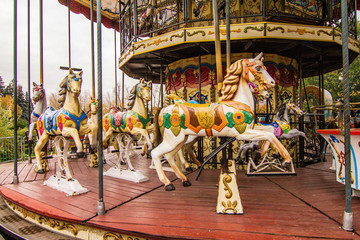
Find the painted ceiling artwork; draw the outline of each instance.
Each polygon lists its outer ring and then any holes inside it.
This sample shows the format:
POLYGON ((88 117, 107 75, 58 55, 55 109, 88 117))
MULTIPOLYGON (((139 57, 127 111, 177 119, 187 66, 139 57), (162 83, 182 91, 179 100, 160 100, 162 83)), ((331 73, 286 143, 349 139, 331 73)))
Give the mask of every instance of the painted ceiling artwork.
MULTIPOLYGON (((198 88, 199 84, 199 76, 198 57, 180 60, 169 65, 169 69, 166 74, 167 87, 167 91, 174 90, 174 86, 176 90, 183 88, 198 88)), ((291 59, 273 54, 265 54, 265 59, 264 63, 269 73, 276 81, 279 86, 287 88, 288 87, 297 86, 298 82, 297 79, 297 66, 296 61, 291 61, 291 59)), ((201 86, 204 87, 210 85, 214 86, 217 85, 216 66, 213 55, 202 56, 201 63, 201 86)), ((232 62, 242 58, 247 57, 246 54, 232 54, 232 62)), ((226 76, 226 65, 223 61, 223 76, 226 76)))

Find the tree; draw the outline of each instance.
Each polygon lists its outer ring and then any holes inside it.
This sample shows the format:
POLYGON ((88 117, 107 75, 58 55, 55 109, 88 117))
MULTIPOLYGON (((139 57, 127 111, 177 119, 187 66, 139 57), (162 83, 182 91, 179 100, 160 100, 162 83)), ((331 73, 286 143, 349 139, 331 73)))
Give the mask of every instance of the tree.
MULTIPOLYGON (((13 96, 7 95, 5 96, 0 98, 0 108, 7 111, 10 111, 10 118, 14 117, 13 116, 14 110, 14 101, 12 97, 13 96)), ((22 110, 20 106, 18 104, 17 106, 17 117, 19 118, 21 115, 22 114, 22 110)))
POLYGON ((0 75, 0 97, 3 96, 4 96, 5 84, 2 77, 0 75))

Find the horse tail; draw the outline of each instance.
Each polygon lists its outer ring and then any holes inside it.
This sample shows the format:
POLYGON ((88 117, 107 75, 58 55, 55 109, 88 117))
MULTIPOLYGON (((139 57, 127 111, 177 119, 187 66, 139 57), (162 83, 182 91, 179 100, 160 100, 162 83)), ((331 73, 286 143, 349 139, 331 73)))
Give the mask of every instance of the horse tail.
POLYGON ((153 143, 154 147, 157 147, 162 141, 162 135, 160 129, 159 123, 158 121, 161 109, 162 108, 155 108, 154 117, 154 139, 153 143))

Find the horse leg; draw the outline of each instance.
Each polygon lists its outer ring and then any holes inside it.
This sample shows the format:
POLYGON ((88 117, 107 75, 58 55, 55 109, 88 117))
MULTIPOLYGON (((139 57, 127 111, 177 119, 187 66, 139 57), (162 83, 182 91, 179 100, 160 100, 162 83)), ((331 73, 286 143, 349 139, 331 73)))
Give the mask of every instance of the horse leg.
POLYGON ((62 135, 65 137, 72 137, 75 143, 77 149, 77 153, 76 154, 78 158, 80 158, 84 157, 83 147, 81 142, 80 140, 79 133, 76 128, 66 127, 64 127, 62 131, 62 135))
POLYGON ((28 141, 30 145, 31 144, 33 143, 33 133, 36 122, 36 121, 34 122, 31 120, 32 121, 29 127, 28 141))
POLYGON ((104 149, 108 148, 108 141, 112 134, 113 134, 114 130, 111 128, 109 128, 108 131, 105 132, 105 135, 103 139, 103 145, 104 149))
MULTIPOLYGON (((47 161, 48 160, 42 160, 41 153, 41 151, 45 145, 48 141, 49 140, 49 136, 48 134, 44 132, 43 135, 41 135, 35 146, 34 150, 36 159, 37 161, 37 173, 41 173, 41 174, 45 173, 46 169, 46 167, 45 168, 43 167, 42 162, 43 161, 47 161)), ((46 166, 45 162, 44 163, 45 167, 46 166)))
POLYGON ((288 151, 276 137, 273 133, 261 131, 254 129, 248 129, 242 134, 238 135, 237 139, 240 140, 260 141, 262 140, 269 141, 272 148, 272 149, 277 150, 284 159, 283 164, 284 165, 291 164, 292 160, 292 159, 288 151))
MULTIPOLYGON (((175 188, 168 178, 166 176, 163 169, 161 164, 160 157, 164 155, 173 151, 177 152, 182 146, 186 140, 186 137, 183 135, 179 135, 179 136, 175 138, 175 136, 171 137, 171 132, 170 136, 164 135, 164 140, 155 148, 151 151, 151 153, 152 159, 154 164, 159 178, 161 182, 165 185, 165 189, 166 191, 170 191, 175 190, 175 188)), ((174 168, 174 172, 176 171, 174 168)), ((175 168, 177 168, 176 165, 175 168)))
POLYGON ((147 146, 148 146, 147 150, 150 151, 151 151, 152 147, 152 143, 149 136, 148 131, 145 129, 138 128, 134 127, 130 132, 130 134, 135 135, 141 134, 145 139, 146 141, 147 146))
POLYGON ((191 183, 186 177, 180 170, 176 164, 175 161, 175 154, 177 154, 182 151, 181 150, 179 151, 173 151, 173 153, 167 154, 166 157, 168 162, 174 171, 174 172, 177 177, 177 178, 181 179, 182 182, 184 187, 192 186, 191 185, 191 183))
POLYGON ((185 168, 186 171, 192 171, 192 169, 188 162, 186 161, 184 156, 183 151, 181 148, 177 153, 178 158, 180 162, 180 165, 185 168))

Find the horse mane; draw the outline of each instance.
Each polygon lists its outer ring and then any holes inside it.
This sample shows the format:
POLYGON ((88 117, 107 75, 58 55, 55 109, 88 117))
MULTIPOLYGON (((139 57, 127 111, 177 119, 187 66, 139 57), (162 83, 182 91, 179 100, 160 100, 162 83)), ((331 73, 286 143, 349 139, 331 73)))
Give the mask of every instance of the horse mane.
POLYGON ((283 117, 286 109, 286 103, 282 103, 279 107, 279 109, 276 115, 276 116, 280 121, 283 117))
POLYGON ((225 77, 223 82, 223 86, 221 90, 222 96, 219 101, 232 100, 235 94, 238 89, 238 83, 240 80, 240 75, 242 72, 242 61, 244 60, 239 60, 230 65, 231 66, 227 69, 227 73, 225 77))
POLYGON ((133 86, 133 87, 130 91, 130 93, 128 97, 128 101, 127 105, 129 110, 132 109, 135 103, 135 101, 137 94, 137 89, 140 84, 140 87, 145 87, 148 85, 145 83, 140 82, 133 86))
POLYGON ((66 91, 67 91, 66 87, 67 83, 67 80, 70 74, 68 75, 62 79, 62 80, 59 85, 60 89, 58 93, 58 102, 61 108, 62 107, 63 107, 65 101, 66 95, 66 91))

